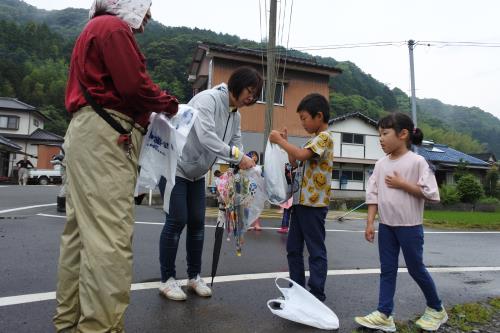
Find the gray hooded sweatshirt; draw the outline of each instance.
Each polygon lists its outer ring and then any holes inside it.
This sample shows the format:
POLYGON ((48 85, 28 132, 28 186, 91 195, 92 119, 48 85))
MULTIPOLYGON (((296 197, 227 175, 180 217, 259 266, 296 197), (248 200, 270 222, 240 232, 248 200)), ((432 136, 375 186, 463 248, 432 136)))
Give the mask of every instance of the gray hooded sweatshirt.
POLYGON ((239 164, 244 154, 241 139, 240 114, 237 110, 231 111, 229 107, 229 92, 226 84, 223 83, 213 88, 203 91, 194 96, 189 102, 188 105, 198 110, 198 116, 189 135, 181 157, 178 162, 176 175, 183 178, 193 181, 203 178, 207 172, 215 162, 219 158, 234 164, 239 164), (232 156, 232 150, 233 146, 238 147, 240 151, 237 159, 232 156))

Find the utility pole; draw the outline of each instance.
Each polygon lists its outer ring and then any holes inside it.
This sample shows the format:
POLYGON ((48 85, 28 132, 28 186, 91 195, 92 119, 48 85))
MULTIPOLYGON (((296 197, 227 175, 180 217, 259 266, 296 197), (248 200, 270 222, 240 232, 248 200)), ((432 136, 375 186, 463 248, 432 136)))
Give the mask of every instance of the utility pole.
POLYGON ((409 40, 408 43, 409 53, 410 65, 411 87, 411 100, 412 118, 415 128, 417 127, 416 103, 415 88, 414 64, 413 54, 413 50, 415 46, 415 41, 413 40, 409 40))
POLYGON ((277 0, 270 0, 269 32, 267 50, 267 72, 265 84, 266 92, 265 91, 266 101, 265 126, 264 130, 263 145, 263 152, 264 154, 270 132, 272 128, 273 120, 273 114, 275 90, 275 82, 276 78, 275 67, 276 41, 276 30, 277 8, 277 0))

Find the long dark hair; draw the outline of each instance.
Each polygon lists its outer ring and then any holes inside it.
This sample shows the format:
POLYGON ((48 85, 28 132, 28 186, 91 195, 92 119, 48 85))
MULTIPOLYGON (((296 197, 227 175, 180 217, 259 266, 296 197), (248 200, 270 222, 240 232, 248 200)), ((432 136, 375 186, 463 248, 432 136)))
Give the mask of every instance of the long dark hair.
POLYGON ((415 128, 412 119, 406 114, 398 112, 394 112, 386 116, 379 120, 378 125, 377 123, 378 128, 387 129, 394 129, 397 135, 404 129, 408 130, 409 134, 409 139, 407 142, 407 146, 408 148, 412 145, 410 144, 419 145, 422 143, 424 137, 423 133, 419 128, 415 128))

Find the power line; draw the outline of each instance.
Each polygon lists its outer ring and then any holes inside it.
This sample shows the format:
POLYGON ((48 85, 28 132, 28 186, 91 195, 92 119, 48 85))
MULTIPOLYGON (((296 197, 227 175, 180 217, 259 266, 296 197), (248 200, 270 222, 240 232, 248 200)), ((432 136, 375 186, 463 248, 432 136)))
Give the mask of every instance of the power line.
POLYGON ((449 47, 477 47, 492 48, 496 48, 500 47, 500 43, 498 42, 485 42, 465 41, 467 42, 459 41, 419 41, 415 43, 418 45, 428 46, 449 47))
MULTIPOLYGON (((408 41, 390 41, 388 42, 353 43, 311 46, 294 46, 290 47, 291 50, 302 51, 326 50, 347 49, 359 48, 382 47, 393 46, 397 47, 406 46, 408 41)), ((434 47, 468 47, 491 48, 500 48, 500 43, 496 42, 492 42, 488 43, 484 42, 477 42, 435 41, 417 41, 415 45, 434 47)), ((277 47, 270 52, 278 53, 282 52, 281 48, 277 47)), ((258 48, 257 50, 263 51, 263 49, 258 48)))

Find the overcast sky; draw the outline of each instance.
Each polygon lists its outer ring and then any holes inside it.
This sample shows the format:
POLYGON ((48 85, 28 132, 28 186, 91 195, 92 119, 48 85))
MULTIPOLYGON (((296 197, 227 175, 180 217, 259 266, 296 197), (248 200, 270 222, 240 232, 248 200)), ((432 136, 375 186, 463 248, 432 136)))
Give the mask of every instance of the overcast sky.
MULTIPOLYGON (((282 0, 277 3, 281 11, 278 41, 292 48, 319 46, 303 51, 316 55, 332 57, 339 61, 350 60, 365 72, 392 88, 398 87, 410 95, 409 57, 406 42, 410 39, 418 41, 469 42, 494 43, 496 47, 456 47, 433 43, 429 46, 417 45, 414 53, 415 65, 416 95, 420 98, 436 98, 447 104, 479 107, 500 118, 500 21, 498 17, 500 10, 500 1, 496 0, 282 0), (345 48, 325 48, 333 45, 375 43, 380 42, 396 42, 393 46, 345 48)), ((155 0, 152 7, 153 18, 166 26, 182 26, 203 28, 218 32, 233 34, 243 38, 259 41, 267 35, 266 13, 263 7, 271 0, 155 0)), ((68 7, 89 8, 92 0, 24 0, 29 4, 45 9, 60 9, 68 7)))

